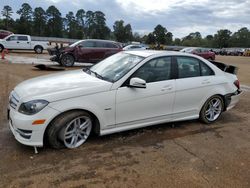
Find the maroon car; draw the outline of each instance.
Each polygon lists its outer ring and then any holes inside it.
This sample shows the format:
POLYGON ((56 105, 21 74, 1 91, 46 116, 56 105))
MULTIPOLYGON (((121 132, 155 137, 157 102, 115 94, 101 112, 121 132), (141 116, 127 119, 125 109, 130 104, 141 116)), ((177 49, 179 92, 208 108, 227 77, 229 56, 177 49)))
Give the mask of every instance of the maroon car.
POLYGON ((63 49, 50 49, 48 50, 51 56, 52 55, 56 55, 51 58, 52 61, 56 61, 62 65, 67 67, 75 65, 74 64, 74 62, 95 63, 96 63, 122 50, 120 43, 112 41, 104 40, 86 39, 88 40, 81 40, 63 49))
POLYGON ((201 48, 191 47, 189 48, 185 48, 180 51, 182 52, 191 53, 202 57, 209 60, 215 60, 215 53, 205 48, 201 48))
POLYGON ((0 30, 0 39, 2 39, 14 33, 12 33, 12 32, 4 30, 0 30))

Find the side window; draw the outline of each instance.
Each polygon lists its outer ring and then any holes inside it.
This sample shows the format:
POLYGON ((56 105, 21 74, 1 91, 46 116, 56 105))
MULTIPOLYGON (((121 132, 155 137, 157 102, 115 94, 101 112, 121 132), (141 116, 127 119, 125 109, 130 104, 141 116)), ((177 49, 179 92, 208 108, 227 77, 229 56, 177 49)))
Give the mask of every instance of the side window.
POLYGON ((105 42, 105 47, 108 48, 117 48, 117 46, 115 44, 108 42, 106 44, 105 42))
POLYGON ((95 42, 93 41, 85 41, 81 44, 83 44, 83 47, 87 48, 91 48, 95 47, 95 42))
POLYGON ((140 48, 140 46, 131 46, 132 49, 140 48))
POLYGON ((177 57, 177 61, 178 71, 179 78, 183 78, 194 77, 200 76, 200 69, 199 60, 191 57, 177 57))
POLYGON ((171 79, 171 57, 160 57, 162 58, 157 58, 149 61, 147 62, 134 73, 132 77, 137 77, 142 79, 146 81, 147 83, 154 82, 162 81, 171 79))
POLYGON ((214 75, 214 72, 209 66, 202 62, 200 62, 201 72, 202 76, 207 76, 214 75))
POLYGON ((7 39, 5 40, 9 41, 17 41, 17 36, 11 36, 7 39))
POLYGON ((28 41, 28 37, 26 36, 18 36, 18 40, 21 41, 28 41))
POLYGON ((101 41, 96 41, 95 44, 96 42, 96 46, 94 47, 100 48, 104 48, 105 47, 105 43, 101 41))

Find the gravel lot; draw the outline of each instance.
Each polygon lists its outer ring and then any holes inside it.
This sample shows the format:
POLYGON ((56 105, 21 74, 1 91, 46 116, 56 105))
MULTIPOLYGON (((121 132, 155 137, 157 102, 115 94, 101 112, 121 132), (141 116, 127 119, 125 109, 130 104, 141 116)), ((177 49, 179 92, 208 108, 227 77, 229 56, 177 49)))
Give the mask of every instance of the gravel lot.
MULTIPOLYGON (((246 90, 243 94, 240 102, 234 109, 223 114, 218 122, 210 126, 204 125, 197 121, 186 121, 173 124, 165 124, 101 137, 91 136, 86 144, 76 150, 55 150, 48 148, 39 149, 39 154, 34 154, 33 148, 21 145, 16 141, 9 130, 6 115, 6 109, 9 93, 15 85, 26 79, 54 72, 34 70, 31 65, 13 64, 7 61, 0 60, 0 151, 0 187, 96 187, 100 188, 121 187, 215 187, 250 187, 250 90, 246 90)), ((240 68, 238 76, 242 84, 250 86, 250 57, 230 57, 218 56, 217 60, 230 64, 234 64, 240 68)), ((24 55, 19 53, 14 53, 14 57, 24 55)), ((24 56, 35 57, 31 53, 24 56)))

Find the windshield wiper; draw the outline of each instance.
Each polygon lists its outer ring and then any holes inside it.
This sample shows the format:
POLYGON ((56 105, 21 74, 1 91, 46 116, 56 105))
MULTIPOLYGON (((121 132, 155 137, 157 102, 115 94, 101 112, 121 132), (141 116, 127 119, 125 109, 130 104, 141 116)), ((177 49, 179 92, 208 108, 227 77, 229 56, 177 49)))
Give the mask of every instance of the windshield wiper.
POLYGON ((86 68, 85 71, 87 71, 91 73, 95 73, 93 74, 98 78, 103 80, 104 79, 101 75, 94 71, 90 70, 90 68, 86 68))

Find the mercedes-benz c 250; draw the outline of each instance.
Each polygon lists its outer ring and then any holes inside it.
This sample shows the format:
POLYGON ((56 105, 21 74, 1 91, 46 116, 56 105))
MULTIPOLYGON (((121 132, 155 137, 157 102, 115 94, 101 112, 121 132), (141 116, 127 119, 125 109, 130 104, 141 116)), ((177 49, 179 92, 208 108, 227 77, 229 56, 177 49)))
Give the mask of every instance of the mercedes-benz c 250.
POLYGON ((20 143, 31 146, 42 147, 46 141, 54 148, 76 148, 83 144, 87 139, 92 131, 100 135, 104 135, 167 122, 198 119, 208 124, 216 121, 224 111, 228 110, 235 106, 239 99, 241 92, 239 82, 235 73, 235 68, 221 63, 212 63, 198 56, 185 53, 141 50, 139 51, 124 51, 109 57, 88 69, 70 71, 38 77, 23 82, 16 86, 9 96, 9 120, 10 128, 15 137, 20 143))

